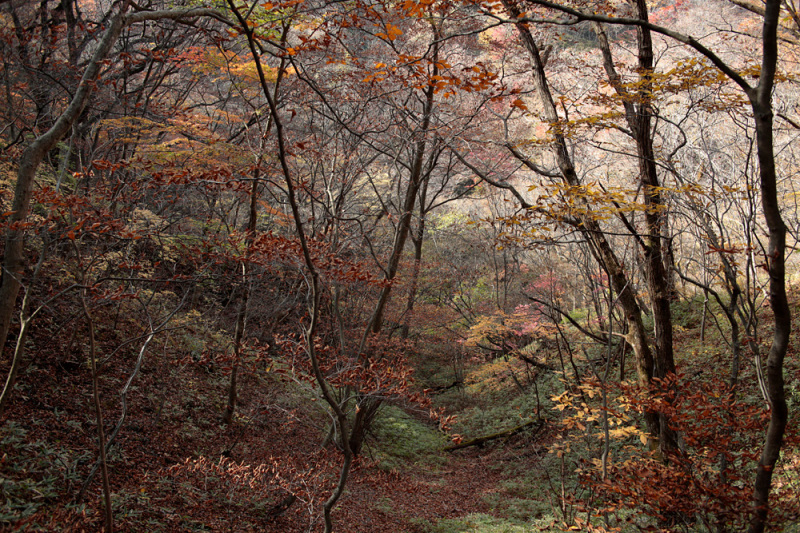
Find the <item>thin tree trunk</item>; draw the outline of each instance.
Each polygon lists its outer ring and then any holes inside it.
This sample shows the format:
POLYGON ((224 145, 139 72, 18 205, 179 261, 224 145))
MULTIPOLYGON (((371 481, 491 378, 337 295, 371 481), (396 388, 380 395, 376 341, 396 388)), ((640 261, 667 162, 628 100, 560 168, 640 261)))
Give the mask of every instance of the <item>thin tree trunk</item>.
MULTIPOLYGON (((359 349, 359 353, 363 351, 369 333, 380 333, 383 323, 383 315, 392 290, 392 282, 396 276, 410 228, 414 207, 423 179, 423 169, 427 144, 427 138, 433 113, 435 92, 434 87, 430 86, 424 91, 425 97, 422 120, 415 145, 413 162, 400 217, 399 224, 385 274, 385 280, 389 282, 381 290, 379 298, 364 334, 359 349)), ((432 76, 438 75, 438 40, 433 44, 432 76)), ((435 37, 439 37, 434 27, 435 37)))
MULTIPOLYGON (((639 167, 640 180, 644 186, 645 209, 645 220, 647 229, 645 253, 645 263, 649 290, 655 325, 655 357, 654 377, 662 378, 675 371, 672 334, 672 323, 670 303, 669 277, 665 267, 665 259, 662 247, 662 234, 666 221, 666 207, 661 194, 653 147, 651 128, 653 112, 650 102, 651 80, 653 65, 652 41, 649 29, 639 28, 639 64, 641 88, 637 95, 640 102, 636 107, 635 119, 631 125, 634 129, 639 167)), ((645 0, 637 0, 638 17, 645 22, 649 16, 645 0)))
MULTIPOLYGON (((262 134, 258 155, 253 173, 253 179, 249 201, 248 220, 245 238, 245 256, 242 266, 242 283, 244 292, 242 301, 237 312, 237 318, 234 335, 234 360, 229 383, 227 405, 222 417, 223 423, 227 425, 232 423, 238 399, 238 375, 240 364, 242 344, 247 323, 247 315, 251 292, 251 285, 249 279, 249 273, 251 268, 250 259, 256 238, 258 211, 260 168, 263 161, 264 143, 272 128, 273 118, 270 114, 267 123, 266 128, 262 134)), ((284 75, 286 59, 282 57, 273 90, 273 99, 277 100, 279 88, 284 75)), ((284 26, 281 36, 281 43, 285 45, 288 35, 289 26, 284 26)))
MULTIPOLYGON (((666 268, 670 255, 664 251, 666 241, 662 236, 667 226, 667 211, 661 191, 655 160, 652 137, 653 110, 651 105, 652 91, 653 51, 651 32, 645 27, 637 27, 638 41, 638 66, 639 76, 638 89, 635 95, 630 94, 617 73, 606 35, 600 23, 593 23, 609 82, 622 100, 626 119, 635 141, 640 180, 646 207, 644 217, 647 231, 643 239, 639 237, 634 228, 620 215, 639 243, 643 252, 646 277, 654 321, 654 351, 652 377, 662 378, 675 373, 673 346, 673 329, 671 311, 672 292, 669 272, 666 268)), ((665 415, 659 412, 659 440, 662 451, 674 450, 677 445, 677 435, 670 429, 665 415)), ((636 0, 637 18, 643 21, 648 21, 648 8, 645 0, 636 0)))
POLYGON ((262 160, 259 155, 251 190, 248 225, 245 240, 245 256, 242 266, 242 282, 243 296, 238 308, 234 336, 234 359, 229 382, 227 405, 222 417, 223 423, 227 425, 232 423, 238 399, 238 372, 240 367, 242 346, 246 328, 248 308, 251 290, 249 278, 251 249, 255 239, 257 215, 258 183, 258 166, 262 160))
POLYGON ((314 378, 320 388, 322 396, 334 414, 342 436, 343 459, 337 484, 331 495, 323 505, 324 533, 333 533, 332 511, 342 494, 349 476, 354 456, 349 443, 349 426, 347 416, 338 401, 321 369, 315 343, 321 308, 321 290, 320 275, 312 258, 303 220, 299 208, 288 162, 288 154, 284 136, 283 124, 277 109, 275 98, 271 95, 255 41, 254 31, 241 14, 232 0, 228 0, 228 5, 238 21, 241 30, 246 36, 250 52, 254 60, 261 87, 267 101, 271 117, 275 127, 279 163, 286 187, 287 197, 297 236, 300 243, 304 263, 309 274, 311 293, 310 322, 304 336, 314 378))
POLYGON ((754 113, 756 128, 756 141, 759 165, 763 213, 769 232, 769 240, 767 261, 769 276, 770 306, 774 315, 774 330, 772 343, 767 359, 766 381, 770 408, 770 420, 761 456, 757 470, 754 488, 754 514, 749 527, 749 533, 762 533, 767 524, 772 477, 779 458, 788 417, 783 370, 784 359, 788 348, 791 329, 791 315, 786 292, 785 275, 786 228, 782 218, 777 188, 777 177, 774 154, 772 92, 777 60, 777 30, 780 14, 780 0, 767 0, 763 31, 763 52, 760 81, 756 89, 749 94, 754 113))
POLYGON ((407 339, 409 334, 409 324, 415 303, 418 288, 419 278, 421 267, 423 244, 425 234, 426 198, 428 181, 426 179, 421 187, 419 197, 419 219, 415 234, 412 234, 412 241, 414 245, 414 261, 411 279, 411 285, 409 289, 401 334, 402 339, 407 339))
POLYGON ((243 266, 243 275, 244 293, 237 312, 237 317, 234 335, 234 358, 229 381, 226 407, 223 413, 222 420, 223 424, 229 425, 232 423, 238 400, 238 373, 240 365, 241 350, 246 321, 247 305, 249 297, 249 288, 247 287, 246 272, 246 267, 243 266))
MULTIPOLYGON (((391 253, 385 273, 384 279, 388 282, 381 290, 375 307, 362 336, 358 350, 359 357, 366 359, 364 352, 369 335, 379 333, 383 326, 383 318, 393 287, 393 282, 397 274, 411 226, 411 220, 420 187, 430 174, 423 172, 429 131, 433 114, 436 92, 434 86, 429 86, 423 92, 425 99, 422 112, 422 119, 415 145, 409 180, 391 253)), ((355 455, 359 453, 367 430, 381 403, 380 399, 358 396, 356 413, 354 418, 351 449, 355 455)), ((435 24, 431 23, 434 39, 432 46, 432 76, 437 76, 439 71, 438 53, 439 49, 439 31, 435 24)))
MULTIPOLYGON (((654 342, 655 347, 653 377, 662 379, 675 373, 673 346, 673 331, 669 274, 666 270, 662 234, 666 225, 667 209, 662 196, 655 161, 652 138, 651 80, 653 67, 653 54, 651 33, 646 28, 640 27, 638 33, 639 37, 638 54, 640 84, 635 119, 633 124, 639 164, 639 174, 647 209, 644 216, 647 229, 644 253, 648 287, 653 314, 655 331, 654 342)), ((659 413, 660 444, 663 452, 677 449, 677 435, 670 427, 665 413, 659 413)), ((637 0, 638 19, 648 21, 648 8, 645 0, 637 0)))
POLYGON ((107 466, 106 445, 103 416, 99 393, 99 380, 96 361, 95 325, 87 307, 84 295, 81 299, 82 306, 89 330, 89 342, 93 400, 97 426, 97 432, 101 469, 101 473, 104 501, 105 533, 113 533, 113 513, 111 503, 111 495, 109 475, 107 466))
MULTIPOLYGON (((22 307, 20 325, 20 329, 17 338, 11 364, 4 386, 0 395, 0 420, 4 414, 16 382, 17 376, 25 349, 25 345, 30 327, 32 317, 24 317, 28 307, 25 302, 22 307)), ((30 296, 26 294, 25 299, 27 300, 30 296)))
POLYGON ((701 317, 700 332, 700 340, 701 344, 705 344, 706 321, 707 319, 709 299, 708 296, 708 292, 704 289, 703 291, 704 297, 702 313, 701 317))

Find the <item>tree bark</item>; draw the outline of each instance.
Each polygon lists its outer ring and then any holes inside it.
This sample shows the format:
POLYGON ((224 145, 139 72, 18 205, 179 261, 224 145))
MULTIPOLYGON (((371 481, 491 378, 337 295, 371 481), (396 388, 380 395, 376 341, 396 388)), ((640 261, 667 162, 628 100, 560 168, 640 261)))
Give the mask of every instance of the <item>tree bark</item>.
POLYGON ((419 278, 421 267, 423 244, 425 233, 426 199, 428 182, 426 179, 423 183, 419 192, 419 219, 416 231, 411 236, 414 247, 414 260, 411 278, 411 283, 407 297, 407 301, 401 331, 401 338, 408 339, 410 326, 409 324, 414 307, 418 289, 419 278))
MULTIPOLYGON (((667 224, 667 209, 661 191, 652 138, 652 122, 654 115, 652 104, 653 45, 650 29, 641 26, 637 28, 638 42, 637 48, 639 78, 635 95, 629 94, 616 71, 608 41, 600 24, 594 23, 595 29, 603 56, 605 69, 610 83, 623 102, 626 120, 635 141, 638 165, 638 173, 644 197, 645 209, 644 214, 646 233, 643 239, 639 239, 644 258, 644 266, 654 321, 654 361, 652 378, 663 378, 675 372, 671 302, 670 274, 666 267, 668 254, 664 249, 667 241, 662 237, 667 224)), ((677 434, 669 429, 668 421, 662 412, 659 416, 660 443, 663 451, 674 450, 677 446, 677 434)), ((636 0, 637 19, 648 22, 648 10, 646 0, 636 0)), ((637 236, 634 228, 630 228, 637 236)))
POLYGON ((81 298, 82 307, 89 331, 89 343, 92 386, 92 396, 96 419, 102 483, 104 503, 104 509, 105 533, 114 533, 113 513, 111 502, 111 495, 110 482, 107 463, 106 444, 103 415, 100 399, 99 386, 99 379, 97 366, 95 332, 95 324, 86 304, 86 293, 81 298))
MULTIPOLYGON (((409 181, 402 207, 398 228, 384 277, 389 283, 382 288, 379 298, 364 334, 359 349, 359 353, 363 351, 366 341, 370 333, 379 333, 383 324, 383 315, 392 290, 392 282, 396 276, 410 230, 414 207, 423 179, 423 171, 428 134, 431 122, 434 104, 435 89, 432 85, 424 90, 425 100, 422 119, 415 146, 409 181)), ((438 75, 438 39, 433 43, 432 76, 438 75)), ((439 36, 434 27, 435 39, 439 36)))
POLYGON ((239 27, 246 37, 249 50, 254 60, 262 91, 267 101, 271 118, 274 125, 280 166, 286 187, 287 196, 297 236, 301 246, 303 261, 309 274, 311 295, 310 322, 304 336, 314 378, 320 388, 323 399, 331 409, 342 435, 343 458, 337 485, 323 505, 324 533, 332 533, 333 529, 332 512, 344 491, 352 466, 354 455, 349 443, 350 430, 347 415, 338 401, 321 369, 315 342, 316 333, 320 318, 321 306, 321 284, 320 275, 312 258, 304 223, 295 194, 295 187, 290 173, 283 123, 277 109, 276 100, 271 94, 261 61, 261 56, 257 47, 253 28, 241 14, 232 0, 228 0, 228 5, 239 23, 239 27))

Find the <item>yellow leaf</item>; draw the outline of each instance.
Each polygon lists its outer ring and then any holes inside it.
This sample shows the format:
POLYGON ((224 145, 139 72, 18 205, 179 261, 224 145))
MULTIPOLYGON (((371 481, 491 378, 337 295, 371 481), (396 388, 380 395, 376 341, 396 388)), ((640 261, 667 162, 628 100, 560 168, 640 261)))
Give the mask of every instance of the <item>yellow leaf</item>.
POLYGON ((643 445, 647 445, 648 441, 648 438, 646 434, 645 433, 641 433, 639 438, 643 445))

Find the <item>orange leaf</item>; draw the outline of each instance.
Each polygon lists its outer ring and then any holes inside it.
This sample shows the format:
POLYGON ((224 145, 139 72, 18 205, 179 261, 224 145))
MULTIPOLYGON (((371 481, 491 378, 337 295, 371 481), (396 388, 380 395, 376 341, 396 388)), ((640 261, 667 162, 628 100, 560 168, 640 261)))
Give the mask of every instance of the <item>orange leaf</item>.
POLYGON ((392 41, 394 40, 403 33, 400 29, 395 26, 391 24, 387 24, 387 36, 388 40, 392 41))

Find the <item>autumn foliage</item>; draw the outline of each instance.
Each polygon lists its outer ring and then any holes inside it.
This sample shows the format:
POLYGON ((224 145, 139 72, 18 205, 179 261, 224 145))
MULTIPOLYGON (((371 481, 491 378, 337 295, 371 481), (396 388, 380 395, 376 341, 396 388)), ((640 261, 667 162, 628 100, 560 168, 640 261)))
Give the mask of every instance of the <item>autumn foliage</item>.
POLYGON ((0 227, 3 265, 0 283, 0 529, 14 531, 417 531, 764 531, 800 521, 797 424, 796 243, 798 17, 794 1, 658 1, 430 0, 327 2, 8 0, 0 3, 0 227))

